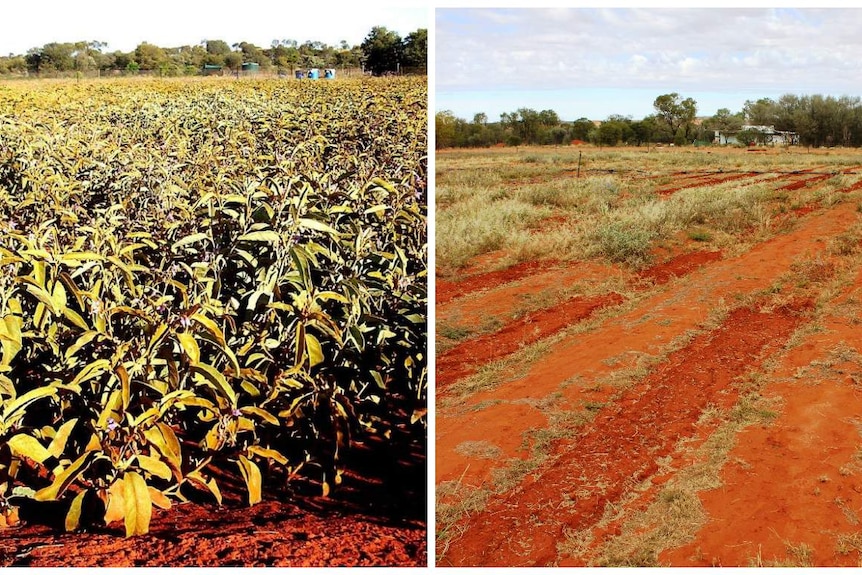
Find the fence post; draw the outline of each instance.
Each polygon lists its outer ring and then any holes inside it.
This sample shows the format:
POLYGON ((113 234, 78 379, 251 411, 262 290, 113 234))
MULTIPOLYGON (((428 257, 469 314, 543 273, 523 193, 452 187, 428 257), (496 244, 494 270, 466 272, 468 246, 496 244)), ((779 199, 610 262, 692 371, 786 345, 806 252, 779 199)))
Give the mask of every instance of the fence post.
POLYGON ((577 174, 576 179, 579 179, 580 174, 581 160, 582 151, 579 151, 578 163, 577 170, 577 174))

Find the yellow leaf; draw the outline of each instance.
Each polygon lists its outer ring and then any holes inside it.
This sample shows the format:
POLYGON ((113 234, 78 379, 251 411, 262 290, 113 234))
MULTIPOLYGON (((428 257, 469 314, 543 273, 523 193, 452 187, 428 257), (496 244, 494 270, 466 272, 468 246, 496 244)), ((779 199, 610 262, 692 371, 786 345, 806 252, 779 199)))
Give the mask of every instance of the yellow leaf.
POLYGON ((65 530, 68 532, 74 531, 79 527, 83 501, 88 491, 89 490, 83 490, 74 498, 65 519, 65 530))
POLYGON ((121 479, 114 482, 109 489, 104 520, 106 525, 118 520, 123 519, 125 506, 124 495, 124 481, 121 479))
POLYGON ((162 509, 167 510, 171 508, 172 504, 169 498, 160 491, 152 486, 148 486, 148 488, 153 504, 162 509))
POLYGON ((57 500, 73 481, 88 468, 98 454, 94 451, 88 451, 83 454, 68 467, 55 476, 52 484, 36 492, 35 497, 36 501, 46 501, 57 500))
POLYGON ((187 474, 186 478, 191 480, 193 484, 206 489, 215 497, 220 506, 222 502, 222 497, 217 484, 213 478, 207 479, 198 471, 194 471, 187 474))
POLYGON ((256 455, 270 459, 282 464, 282 465, 287 464, 287 458, 279 452, 273 449, 265 448, 254 445, 248 448, 248 453, 256 455))
POLYGON ((146 534, 149 529, 149 525, 152 513, 152 501, 145 480, 138 474, 134 472, 125 473, 123 481, 124 518, 126 537, 146 534))
POLYGON ((237 399, 236 394, 223 374, 210 365, 203 363, 192 366, 191 372, 202 379, 211 383, 216 390, 220 391, 223 397, 227 398, 231 406, 236 406, 237 399))
POLYGON ((176 334, 183 350, 189 358, 190 362, 197 365, 200 361, 200 349, 192 333, 186 332, 176 334))
POLYGON ((78 419, 77 417, 64 423, 57 431, 48 448, 49 455, 59 459, 65 449, 66 444, 71 433, 78 419))
POLYGON ((313 367, 323 362, 324 358, 322 347, 318 339, 313 335, 307 332, 305 337, 310 366, 313 367))
POLYGON ((35 437, 22 433, 16 435, 9 439, 8 444, 13 455, 17 457, 26 457, 41 464, 52 455, 35 437))
POLYGON ((249 505, 252 506, 261 501, 261 473, 257 465, 240 454, 238 460, 239 468, 247 486, 249 495, 249 505))
POLYGON ((170 480, 172 476, 170 468, 163 462, 153 457, 139 454, 137 456, 138 466, 142 469, 161 479, 170 480))

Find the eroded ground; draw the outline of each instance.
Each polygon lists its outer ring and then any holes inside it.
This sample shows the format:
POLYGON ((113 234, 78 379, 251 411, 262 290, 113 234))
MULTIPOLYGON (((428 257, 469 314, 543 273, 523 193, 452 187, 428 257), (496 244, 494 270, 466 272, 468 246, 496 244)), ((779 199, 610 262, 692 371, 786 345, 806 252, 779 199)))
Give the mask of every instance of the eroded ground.
POLYGON ((602 260, 566 261, 548 257, 501 267, 506 254, 478 258, 457 274, 438 269, 437 296, 436 448, 437 564, 441 566, 579 566, 600 565, 845 566, 862 562, 862 244, 859 157, 820 157, 768 171, 742 169, 727 176, 676 171, 650 176, 657 196, 670 196, 688 188, 757 181, 785 195, 772 204, 759 233, 739 231, 739 245, 721 248, 685 237, 655 249, 650 264, 639 269, 602 260))

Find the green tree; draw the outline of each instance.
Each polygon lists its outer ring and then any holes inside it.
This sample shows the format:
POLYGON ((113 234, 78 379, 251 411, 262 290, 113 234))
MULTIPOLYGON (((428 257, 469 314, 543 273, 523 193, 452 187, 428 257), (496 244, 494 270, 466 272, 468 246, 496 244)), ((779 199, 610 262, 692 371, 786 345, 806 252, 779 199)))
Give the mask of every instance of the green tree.
POLYGON ((435 145, 435 149, 440 149, 454 147, 457 145, 459 123, 464 121, 459 119, 450 111, 446 111, 438 112, 435 116, 435 130, 436 136, 435 145))
POLYGON ((697 112, 697 105, 695 100, 691 98, 681 100, 679 94, 674 92, 669 94, 661 95, 656 98, 653 105, 656 110, 658 118, 665 123, 670 133, 675 137, 681 127, 684 131, 684 138, 686 138, 697 112))
POLYGON ((421 28, 409 34, 405 39, 403 51, 404 57, 404 66, 419 73, 427 73, 427 29, 421 28))
POLYGON ((160 66, 169 61, 164 49, 153 44, 143 42, 138 45, 134 51, 134 59, 142 70, 157 70, 160 66))
POLYGON ((365 59, 365 68, 377 77, 390 72, 396 72, 403 61, 403 47, 401 37, 395 32, 381 26, 375 26, 366 37, 361 46, 365 59))
POLYGON ((583 117, 573 122, 571 129, 571 139, 576 140, 587 141, 591 131, 595 129, 595 124, 590 120, 584 117, 583 117))
POLYGON ((772 99, 768 98, 761 98, 754 102, 747 100, 743 107, 743 112, 746 118, 747 123, 751 125, 773 126, 777 123, 778 113, 778 107, 772 99))
POLYGON ((231 52, 226 55, 224 59, 226 67, 230 69, 235 71, 239 69, 243 62, 243 56, 241 52, 231 52))

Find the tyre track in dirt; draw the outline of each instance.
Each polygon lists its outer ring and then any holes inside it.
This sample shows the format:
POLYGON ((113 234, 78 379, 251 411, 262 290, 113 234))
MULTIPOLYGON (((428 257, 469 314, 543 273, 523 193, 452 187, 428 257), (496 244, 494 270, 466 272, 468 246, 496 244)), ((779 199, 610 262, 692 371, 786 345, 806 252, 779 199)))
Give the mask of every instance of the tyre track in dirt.
MULTIPOLYGON (((631 310, 607 320, 595 330, 565 338, 552 346, 544 361, 533 364, 524 376, 510 381, 500 381, 495 389, 479 392, 463 399, 455 410, 438 407, 437 430, 437 482, 458 481, 469 487, 479 487, 488 481, 489 469, 525 456, 519 451, 518 440, 527 430, 548 426, 547 416, 531 404, 559 391, 568 406, 578 406, 585 400, 605 401, 613 390, 601 389, 602 378, 626 367, 639 356, 660 354, 673 340, 704 323, 716 302, 767 288, 774 279, 788 270, 794 261, 820 252, 824 246, 812 238, 838 235, 856 220, 855 205, 842 204, 808 217, 797 229, 758 245, 742 255, 717 262, 703 268, 640 302, 631 310), (458 446, 470 441, 497 442, 503 451, 493 462, 481 461, 459 452, 458 446), (560 386, 573 378, 581 382, 574 385, 560 386), (501 428, 505 429, 505 437, 500 436, 501 428)), ((457 557, 465 564, 472 564, 471 554, 460 551, 464 538, 450 544, 447 562, 457 557)), ((469 521, 464 537, 471 537, 469 521)))
POLYGON ((488 566, 548 566, 558 562, 557 544, 564 539, 564 529, 584 530, 601 519, 607 505, 614 505, 634 486, 659 471, 656 460, 673 452, 678 440, 691 435, 703 409, 708 405, 728 406, 736 402, 736 392, 731 384, 761 360, 781 347, 803 318, 800 311, 807 306, 797 304, 766 314, 750 308, 735 309, 720 328, 697 337, 690 345, 672 355, 642 382, 600 413, 577 438, 557 442, 551 465, 547 465, 502 497, 491 501, 480 516, 470 522, 470 528, 450 557, 452 563, 488 566))

